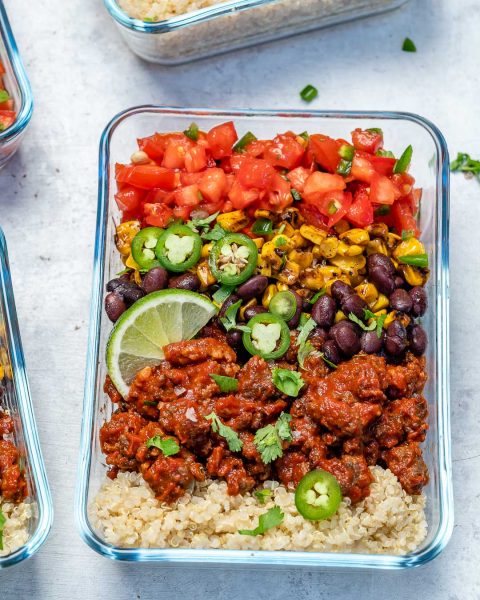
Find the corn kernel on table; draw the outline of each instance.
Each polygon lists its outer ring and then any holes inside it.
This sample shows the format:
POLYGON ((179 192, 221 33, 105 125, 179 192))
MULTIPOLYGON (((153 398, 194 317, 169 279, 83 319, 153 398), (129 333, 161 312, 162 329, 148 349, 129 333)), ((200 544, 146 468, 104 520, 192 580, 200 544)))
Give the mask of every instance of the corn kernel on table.
POLYGON ((0 599, 71 600, 95 598, 177 600, 273 598, 278 599, 399 599, 474 600, 480 598, 480 522, 478 515, 480 492, 480 417, 478 356, 480 244, 478 234, 480 211, 480 182, 457 174, 452 177, 451 296, 452 422, 456 514, 454 535, 444 553, 422 569, 398 573, 337 573, 306 570, 237 570, 222 568, 162 568, 158 565, 114 563, 97 555, 81 541, 74 523, 74 493, 80 432, 96 207, 98 141, 103 128, 113 115, 129 106, 151 103, 181 106, 303 108, 298 92, 308 83, 318 86, 319 96, 308 109, 384 109, 416 112, 434 121, 445 134, 452 157, 462 150, 480 158, 480 121, 478 117, 480 36, 480 5, 477 0, 414 0, 395 12, 176 68, 149 65, 135 57, 123 43, 101 0, 44 0, 41 4, 23 0, 4 0, 34 89, 36 107, 31 127, 18 154, 0 174, 0 221, 9 245, 18 312, 38 425, 55 507, 55 522, 47 543, 33 559, 0 573, 0 599), (402 41, 408 36, 417 44, 417 53, 401 52, 402 41))

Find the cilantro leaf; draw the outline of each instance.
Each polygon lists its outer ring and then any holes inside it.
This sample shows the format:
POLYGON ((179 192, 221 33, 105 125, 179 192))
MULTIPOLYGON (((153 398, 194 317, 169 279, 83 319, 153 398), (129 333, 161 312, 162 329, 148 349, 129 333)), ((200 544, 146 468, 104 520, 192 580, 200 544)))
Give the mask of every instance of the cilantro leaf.
POLYGON ((265 513, 259 516, 259 524, 255 529, 251 530, 239 530, 238 533, 245 535, 253 536, 262 535, 267 531, 272 528, 279 525, 283 522, 284 518, 284 514, 281 509, 277 506, 271 508, 265 513))
POLYGON ((227 308, 225 312, 225 316, 220 318, 221 323, 223 324, 227 332, 235 328, 236 326, 236 319, 238 311, 242 303, 242 300, 240 300, 235 303, 231 305, 227 308))
POLYGON ((199 128, 197 124, 193 122, 192 122, 188 129, 183 132, 185 136, 189 138, 194 141, 197 141, 199 136, 199 128))
POLYGON ((217 223, 216 223, 213 228, 209 231, 205 233, 205 232, 201 234, 202 239, 209 241, 217 241, 221 239, 227 235, 227 231, 217 223))
POLYGON ((417 50, 415 43, 410 39, 411 38, 406 37, 402 45, 402 50, 406 52, 416 52, 417 50))
POLYGON ((283 456, 282 440, 291 441, 292 439, 290 427, 291 415, 282 412, 276 424, 271 424, 258 430, 255 435, 254 443, 265 465, 283 456))
POLYGON ((306 322, 301 328, 299 334, 297 338, 297 345, 300 346, 306 342, 311 332, 315 329, 317 325, 313 318, 309 318, 306 322))
POLYGON ((470 175, 475 176, 480 182, 480 160, 476 160, 471 158, 469 154, 465 153, 458 153, 456 159, 452 162, 450 167, 452 172, 463 172, 470 175))
POLYGON ((155 447, 161 450, 165 457, 177 454, 180 450, 180 447, 176 441, 170 438, 168 438, 163 440, 157 435, 147 440, 147 448, 155 447))
POLYGON ((314 347, 310 341, 307 341, 298 348, 297 356, 297 360, 299 365, 301 369, 305 369, 304 364, 305 359, 309 356, 317 355, 317 351, 314 347))
POLYGON ((236 431, 222 423, 217 415, 213 412, 204 418, 211 421, 211 427, 213 432, 218 434, 226 440, 229 447, 230 451, 234 452, 238 452, 243 448, 243 443, 240 439, 236 431))
POLYGON ((378 316, 368 309, 364 309, 364 314, 366 319, 372 319, 375 324, 375 328, 371 330, 376 329, 376 333, 378 338, 382 336, 383 325, 387 316, 386 314, 380 315, 378 316))
POLYGON ((361 327, 364 331, 373 331, 376 327, 376 323, 375 321, 373 322, 369 325, 367 325, 353 313, 351 311, 348 316, 349 320, 355 323, 361 327))
POLYGON ((238 380, 231 377, 214 374, 210 374, 210 377, 213 379, 220 389, 221 392, 226 393, 233 392, 238 390, 238 380))
POLYGON ((303 387, 305 382, 297 371, 275 367, 273 370, 273 382, 276 388, 286 395, 293 397, 297 397, 301 388, 303 387))
POLYGON ((218 210, 216 213, 212 214, 205 218, 199 219, 192 219, 186 224, 188 225, 192 225, 195 227, 205 227, 209 225, 217 218, 220 213, 218 210))
POLYGON ((235 288, 235 286, 232 286, 222 285, 212 296, 213 301, 219 304, 222 304, 231 294, 235 288))
POLYGON ((319 355, 326 364, 333 369, 337 369, 339 367, 328 359, 327 359, 324 353, 325 352, 319 352, 319 355))
POLYGON ((256 490, 254 493, 260 504, 264 505, 267 499, 271 497, 273 493, 271 489, 262 488, 264 489, 256 490))
POLYGON ((0 550, 3 550, 3 532, 4 526, 6 522, 6 518, 3 513, 0 507, 0 550))
POLYGON ((296 201, 301 201, 302 199, 302 197, 299 191, 294 188, 291 188, 291 194, 295 202, 296 201))

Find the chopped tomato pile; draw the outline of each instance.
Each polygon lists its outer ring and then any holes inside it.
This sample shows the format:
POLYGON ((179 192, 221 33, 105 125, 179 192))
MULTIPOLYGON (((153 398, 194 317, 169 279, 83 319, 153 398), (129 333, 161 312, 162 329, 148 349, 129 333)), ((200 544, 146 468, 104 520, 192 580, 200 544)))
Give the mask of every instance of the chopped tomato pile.
POLYGON ((9 128, 16 120, 16 113, 14 109, 14 102, 7 90, 4 81, 5 69, 2 63, 0 61, 0 132, 1 132, 9 128))
POLYGON ((250 131, 239 140, 233 122, 225 122, 204 133, 194 123, 184 133, 156 134, 138 140, 139 150, 132 155, 131 164, 116 164, 115 172, 118 189, 115 199, 126 220, 139 219, 143 225, 163 227, 176 219, 188 220, 194 209, 210 214, 242 209, 252 216, 256 209, 264 209, 278 212, 295 203, 309 224, 328 230, 343 219, 355 227, 365 227, 375 222, 383 222, 400 233, 405 230, 419 233, 415 217, 422 192, 414 187, 415 180, 408 172, 411 155, 411 146, 397 160, 391 152, 383 150, 383 132, 379 129, 356 130, 352 132, 352 141, 331 138, 326 135, 288 132, 278 135, 271 140, 259 140, 250 131))

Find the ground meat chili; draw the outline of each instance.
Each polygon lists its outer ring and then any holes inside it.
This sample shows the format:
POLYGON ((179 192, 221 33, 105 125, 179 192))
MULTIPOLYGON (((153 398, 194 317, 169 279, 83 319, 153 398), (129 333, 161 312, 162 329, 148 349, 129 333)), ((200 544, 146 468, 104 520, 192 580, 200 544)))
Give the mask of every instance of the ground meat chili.
MULTIPOLYGON (((293 490, 309 472, 333 474, 343 494, 355 504, 368 496, 373 477, 369 468, 377 464, 392 471, 408 494, 419 494, 429 478, 420 445, 427 433, 428 405, 422 394, 427 377, 424 356, 428 338, 419 320, 427 311, 428 258, 415 217, 422 196, 408 170, 412 154, 411 146, 397 159, 383 148, 382 130, 354 130, 351 143, 319 134, 281 133, 271 140, 259 140, 250 132, 239 141, 233 123, 220 124, 208 132, 157 134, 141 139, 129 165, 116 164, 117 203, 123 215, 114 238, 126 271, 107 284, 106 311, 112 322, 150 293, 169 288, 199 292, 215 302, 218 312, 195 338, 164 346, 165 359, 138 371, 124 399, 108 376, 104 388, 116 409, 100 430, 100 441, 112 479, 121 471, 139 471, 161 501, 174 502, 199 482, 212 477, 226 480, 229 494, 242 494, 273 478, 293 490)), ((313 503, 324 495, 321 485, 304 491, 313 503)))
MULTIPOLYGON (((21 467, 20 454, 12 440, 14 430, 12 418, 0 409, 0 496, 3 500, 17 502, 22 501, 27 495, 27 488, 24 473, 21 467)), ((0 403, 2 393, 0 389, 0 403)))

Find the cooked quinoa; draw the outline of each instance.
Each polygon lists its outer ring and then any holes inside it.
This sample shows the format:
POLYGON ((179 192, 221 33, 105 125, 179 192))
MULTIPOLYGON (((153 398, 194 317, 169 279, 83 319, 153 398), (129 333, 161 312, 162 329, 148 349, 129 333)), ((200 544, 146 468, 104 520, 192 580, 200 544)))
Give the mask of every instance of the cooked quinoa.
POLYGON ((119 6, 132 17, 144 20, 151 19, 154 21, 158 21, 173 17, 193 11, 208 7, 216 4, 220 4, 219 0, 118 0, 119 6))
POLYGON ((0 507, 6 519, 3 530, 3 550, 0 550, 0 557, 9 555, 23 546, 29 540, 29 522, 33 515, 34 508, 32 503, 24 502, 17 504, 9 502, 2 502, 0 498, 0 507))
POLYGON ((317 522, 306 521, 295 509, 294 494, 275 482, 266 482, 265 486, 274 490, 273 497, 262 506, 254 495, 249 493, 243 496, 228 496, 225 481, 208 481, 197 485, 193 492, 184 496, 173 506, 160 504, 139 473, 120 473, 116 479, 105 482, 89 509, 90 518, 94 527, 107 543, 120 547, 173 547, 263 550, 289 550, 327 552, 356 552, 405 554, 415 550, 426 537, 425 496, 408 496, 396 478, 389 470, 376 466, 371 468, 374 479, 369 497, 353 506, 347 497, 343 500, 337 513, 329 520, 317 522), (275 505, 281 508, 285 516, 282 524, 268 531, 265 535, 255 537, 238 534, 238 529, 254 529, 257 525, 259 516, 275 505))

